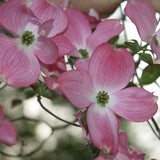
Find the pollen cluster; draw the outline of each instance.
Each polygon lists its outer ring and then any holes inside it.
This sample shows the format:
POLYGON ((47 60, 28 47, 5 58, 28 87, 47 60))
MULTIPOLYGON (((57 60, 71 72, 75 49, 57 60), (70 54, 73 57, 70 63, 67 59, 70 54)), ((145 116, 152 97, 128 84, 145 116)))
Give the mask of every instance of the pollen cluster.
POLYGON ((99 91, 96 97, 97 99, 97 103, 101 105, 101 106, 105 106, 106 103, 108 103, 109 97, 108 93, 104 91, 99 91))
POLYGON ((36 36, 34 36, 32 31, 26 31, 22 36, 22 44, 24 44, 28 46, 32 44, 35 38, 34 37, 36 36))
POLYGON ((89 58, 89 52, 85 49, 79 49, 78 51, 81 53, 82 57, 82 59, 86 59, 89 58))

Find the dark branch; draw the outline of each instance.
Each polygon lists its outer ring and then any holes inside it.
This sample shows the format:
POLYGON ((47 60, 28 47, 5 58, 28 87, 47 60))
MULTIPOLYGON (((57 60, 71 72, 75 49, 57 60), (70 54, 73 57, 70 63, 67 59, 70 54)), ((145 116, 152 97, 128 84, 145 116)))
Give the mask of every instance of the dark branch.
MULTIPOLYGON (((51 115, 57 119, 70 125, 77 126, 75 127, 79 127, 81 126, 72 122, 70 122, 59 117, 50 111, 42 104, 40 95, 38 95, 37 98, 37 100, 42 108, 51 115)), ((75 121, 76 121, 76 120, 75 119, 75 121)))

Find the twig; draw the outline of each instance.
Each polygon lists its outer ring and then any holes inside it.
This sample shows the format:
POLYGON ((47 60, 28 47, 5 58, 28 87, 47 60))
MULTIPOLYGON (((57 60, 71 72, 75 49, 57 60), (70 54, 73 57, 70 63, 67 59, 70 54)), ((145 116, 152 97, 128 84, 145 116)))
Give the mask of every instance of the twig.
POLYGON ((71 125, 67 124, 66 125, 56 126, 57 127, 52 127, 52 131, 49 136, 38 145, 35 149, 28 153, 24 154, 21 153, 16 155, 10 154, 7 153, 2 151, 3 150, 0 150, 0 154, 1 154, 7 157, 14 157, 12 158, 17 157, 28 157, 38 152, 43 146, 49 138, 50 138, 54 131, 66 128, 67 127, 71 125))
POLYGON ((147 122, 148 124, 155 135, 159 140, 160 138, 157 134, 152 126, 148 120, 147 122))
POLYGON ((0 89, 1 92, 7 85, 8 84, 4 84, 0 89))
MULTIPOLYGON (((42 104, 40 95, 38 95, 37 98, 37 100, 42 108, 51 115, 57 119, 70 125, 77 126, 75 127, 79 127, 81 126, 72 122, 70 122, 59 117, 50 111, 42 104)), ((76 120, 75 119, 75 121, 76 121, 76 120)))
POLYGON ((160 137, 160 129, 157 123, 153 117, 152 116, 152 120, 151 118, 153 125, 154 123, 155 128, 159 135, 159 139, 160 137))

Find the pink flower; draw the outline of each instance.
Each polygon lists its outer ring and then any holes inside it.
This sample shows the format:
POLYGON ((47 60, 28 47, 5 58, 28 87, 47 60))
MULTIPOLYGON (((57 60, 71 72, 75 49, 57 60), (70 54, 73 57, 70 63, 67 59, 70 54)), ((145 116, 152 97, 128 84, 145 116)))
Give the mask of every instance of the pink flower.
POLYGON ((88 67, 88 63, 91 56, 95 49, 101 44, 106 42, 123 31, 124 27, 125 26, 121 25, 119 20, 113 19, 105 20, 101 22, 97 25, 96 29, 92 34, 91 30, 90 25, 84 14, 77 10, 69 8, 66 9, 66 13, 68 16, 69 20, 69 24, 67 29, 65 33, 64 34, 70 41, 77 51, 81 53, 81 56, 79 60, 77 60, 75 64, 76 68, 82 69, 85 71, 86 71, 88 67))
POLYGON ((12 0, 4 3, 0 6, 0 23, 7 29, 13 34, 14 32, 15 38, 3 37, 2 35, 0 38, 0 72, 1 78, 5 80, 7 84, 13 87, 25 87, 30 85, 36 82, 40 75, 41 70, 40 69, 40 65, 39 61, 45 64, 50 64, 54 63, 57 59, 58 55, 58 51, 57 47, 54 42, 47 38, 38 34, 38 29, 41 24, 38 20, 34 18, 32 12, 23 4, 18 4, 12 0))
POLYGON ((125 132, 121 132, 120 134, 119 132, 119 144, 118 151, 115 155, 110 157, 109 155, 108 158, 106 154, 105 156, 105 152, 101 151, 100 155, 94 160, 140 160, 144 159, 145 155, 146 154, 144 154, 138 149, 134 146, 128 146, 127 143, 127 136, 125 132))
POLYGON ((17 142, 17 132, 15 127, 9 119, 4 118, 4 111, 1 105, 0 107, 0 141, 9 146, 15 145, 17 142))
POLYGON ((121 116, 130 121, 139 122, 145 121, 149 119, 156 113, 157 109, 157 103, 155 102, 153 94, 141 88, 136 87, 132 87, 123 89, 129 82, 133 75, 134 71, 134 63, 133 59, 131 55, 128 51, 124 49, 120 49, 117 51, 114 50, 110 44, 101 44, 95 51, 90 60, 87 72, 76 70, 65 72, 56 80, 54 84, 70 101, 75 107, 82 109, 87 107, 87 122, 89 133, 91 140, 95 145, 98 148, 105 151, 110 154, 113 155, 117 152, 118 148, 118 132, 120 124, 118 118, 114 113, 121 116))
POLYGON ((124 10, 125 13, 131 20, 136 26, 139 34, 142 40, 146 42, 150 42, 150 39, 152 35, 155 31, 157 25, 157 21, 155 15, 156 14, 155 10, 152 5, 147 2, 140 0, 128 0, 127 3, 127 4, 124 10))

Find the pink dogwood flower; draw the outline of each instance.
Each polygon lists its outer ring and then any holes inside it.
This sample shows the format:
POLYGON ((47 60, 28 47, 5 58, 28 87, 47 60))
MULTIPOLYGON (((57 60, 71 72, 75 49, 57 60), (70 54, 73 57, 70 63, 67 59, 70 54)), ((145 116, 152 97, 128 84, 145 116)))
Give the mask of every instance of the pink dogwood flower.
POLYGON ((130 121, 136 122, 140 122, 145 121, 151 118, 156 112, 158 107, 155 101, 153 94, 141 88, 136 87, 124 88, 129 82, 133 75, 134 71, 134 63, 133 59, 131 55, 128 51, 124 49, 120 49, 116 52, 110 44, 101 44, 95 51, 90 59, 87 73, 80 70, 73 70, 65 72, 56 80, 55 79, 54 87, 60 90, 68 99, 75 107, 82 109, 87 108, 87 124, 91 140, 97 148, 104 151, 110 155, 114 155, 118 150, 118 146, 119 140, 118 141, 119 120, 116 115, 122 116, 124 118, 130 121))
POLYGON ((25 87, 30 85, 36 82, 40 75, 41 70, 40 67, 40 62, 47 64, 52 64, 57 60, 58 56, 58 51, 57 47, 53 41, 41 35, 42 34, 37 32, 41 24, 33 15, 31 11, 27 7, 26 5, 17 3, 13 0, 3 3, 0 7, 0 23, 9 31, 14 34, 15 38, 3 37, 2 35, 0 38, 0 77, 9 85, 13 87, 25 87))
POLYGON ((91 56, 95 49, 101 44, 106 42, 123 31, 124 27, 125 26, 121 25, 119 20, 113 19, 108 19, 100 22, 97 26, 94 32, 92 33, 89 22, 82 12, 79 11, 74 9, 68 8, 66 9, 66 13, 68 16, 69 20, 69 24, 67 29, 65 33, 64 31, 64 36, 65 36, 69 39, 72 44, 77 50, 77 52, 80 52, 82 56, 81 56, 79 60, 77 60, 75 64, 76 68, 83 69, 85 72, 88 67, 88 63, 91 56))
POLYGON ((9 146, 15 145, 17 142, 17 132, 15 127, 11 121, 9 119, 5 118, 4 117, 4 111, 1 105, 0 107, 0 141, 9 146))
POLYGON ((127 143, 127 136, 125 132, 121 132, 120 134, 119 132, 119 144, 118 151, 114 156, 110 157, 106 157, 104 152, 102 150, 100 154, 95 160, 140 160, 144 159, 145 155, 144 153, 143 153, 138 149, 134 146, 128 146, 127 143))

